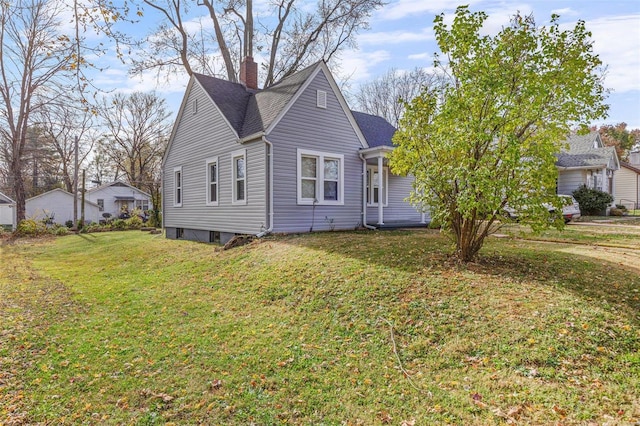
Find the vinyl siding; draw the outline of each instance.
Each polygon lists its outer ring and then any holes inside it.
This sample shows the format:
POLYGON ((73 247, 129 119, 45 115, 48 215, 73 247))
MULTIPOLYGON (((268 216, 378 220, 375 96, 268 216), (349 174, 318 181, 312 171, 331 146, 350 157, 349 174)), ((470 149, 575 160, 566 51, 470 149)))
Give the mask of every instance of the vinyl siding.
POLYGON ((586 170, 560 170, 558 178, 558 194, 563 194, 570 195, 578 188, 582 185, 586 184, 586 170))
MULTIPOLYGON (((54 190, 47 193, 28 199, 25 204, 26 214, 27 218, 32 218, 40 220, 46 217, 53 217, 53 222, 62 225, 74 219, 73 208, 74 202, 73 195, 59 190, 54 190)), ((101 218, 98 206, 93 204, 85 203, 85 222, 98 222, 101 218)), ((77 217, 79 221, 81 217, 81 199, 79 196, 77 207, 77 217)))
POLYGON ((265 201, 266 192, 265 175, 266 145, 261 141, 240 145, 234 133, 218 111, 214 104, 195 81, 185 103, 185 108, 174 133, 174 139, 166 156, 163 169, 164 225, 168 228, 179 228, 194 230, 210 230, 223 232, 249 234, 257 233, 267 227, 265 201), (246 191, 247 203, 242 205, 232 204, 232 152, 246 148, 246 191), (217 206, 207 205, 207 173, 206 160, 212 157, 218 157, 218 188, 219 201, 217 206), (183 182, 181 207, 174 207, 174 167, 182 167, 183 182), (197 98, 197 113, 193 115, 192 104, 197 98))
POLYGON ((268 136, 274 147, 274 159, 273 163, 274 181, 273 193, 274 205, 274 232, 303 232, 325 230, 354 229, 362 223, 362 162, 357 152, 363 147, 322 70, 314 79, 268 136), (342 154, 344 158, 344 205, 297 205, 297 148, 333 154, 342 154), (327 91, 326 108, 317 108, 317 90, 327 91))
POLYGON ((640 174, 637 173, 623 166, 615 172, 615 203, 624 205, 628 208, 637 208, 638 204, 640 201, 640 174))
MULTIPOLYGON (((388 195, 389 198, 387 206, 383 210, 383 218, 385 223, 392 222, 415 222, 419 223, 422 219, 421 213, 406 200, 413 188, 413 177, 406 177, 390 174, 388 179, 389 180, 388 195)), ((367 206, 367 222, 370 224, 377 224, 378 220, 378 206, 367 206)), ((424 219, 428 222, 430 218, 428 211, 424 219)))
POLYGON ((98 200, 100 199, 104 200, 104 211, 100 213, 100 217, 104 213, 110 213, 112 218, 117 218, 121 212, 120 209, 123 204, 126 204, 130 213, 135 207, 135 202, 125 201, 117 201, 115 197, 131 197, 137 200, 148 200, 150 210, 153 206, 150 197, 138 190, 134 188, 126 186, 110 185, 112 186, 105 186, 101 188, 88 191, 86 195, 87 200, 97 204, 98 200))

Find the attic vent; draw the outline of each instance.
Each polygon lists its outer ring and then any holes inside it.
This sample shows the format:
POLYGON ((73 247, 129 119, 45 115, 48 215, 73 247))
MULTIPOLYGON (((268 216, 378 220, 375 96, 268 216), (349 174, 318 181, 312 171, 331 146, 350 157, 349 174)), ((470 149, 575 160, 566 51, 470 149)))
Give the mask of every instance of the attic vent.
POLYGON ((322 90, 317 90, 317 107, 320 108, 326 109, 327 107, 327 92, 322 90))
POLYGON ((195 114, 197 113, 197 99, 194 99, 192 103, 192 113, 195 114))

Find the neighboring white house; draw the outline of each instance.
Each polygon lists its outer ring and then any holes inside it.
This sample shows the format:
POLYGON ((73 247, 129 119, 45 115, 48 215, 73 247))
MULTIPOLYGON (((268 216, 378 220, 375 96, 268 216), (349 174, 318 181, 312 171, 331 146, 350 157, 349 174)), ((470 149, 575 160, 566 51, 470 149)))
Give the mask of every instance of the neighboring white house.
POLYGON ((640 152, 635 152, 630 154, 629 163, 623 162, 620 163, 621 167, 616 173, 615 202, 617 204, 623 205, 629 209, 640 209, 640 152))
POLYGON ((592 132, 586 135, 572 135, 566 141, 567 147, 557 155, 556 165, 559 173, 558 180, 558 194, 565 194, 570 195, 582 185, 609 193, 614 196, 616 188, 616 173, 620 168, 620 163, 614 147, 605 147, 598 132, 592 132))
POLYGON ((153 208, 150 195, 132 186, 120 181, 117 181, 105 184, 87 191, 85 195, 86 199, 96 204, 100 207, 100 218, 106 213, 110 214, 114 219, 118 217, 125 207, 129 212, 136 208, 138 208, 144 211, 149 210, 153 208))
MULTIPOLYGON (((74 217, 73 213, 74 199, 74 195, 62 189, 58 188, 26 200, 26 217, 31 219, 42 220, 48 220, 52 223, 63 225, 68 221, 73 221, 74 217)), ((98 222, 100 218, 98 205, 85 199, 85 206, 84 217, 85 223, 94 222, 98 222)), ((78 197, 77 217, 80 221, 82 209, 81 202, 81 197, 78 197)))
POLYGON ((15 203, 12 199, 0 192, 0 228, 8 228, 12 230, 16 229, 16 207, 15 203))

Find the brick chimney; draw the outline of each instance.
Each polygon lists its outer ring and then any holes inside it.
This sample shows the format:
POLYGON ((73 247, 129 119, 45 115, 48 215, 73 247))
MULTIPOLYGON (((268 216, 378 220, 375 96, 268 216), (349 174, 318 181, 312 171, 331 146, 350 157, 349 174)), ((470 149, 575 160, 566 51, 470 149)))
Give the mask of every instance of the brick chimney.
POLYGON ((247 88, 257 90, 258 88, 258 67, 251 56, 246 56, 242 61, 240 67, 240 82, 246 86, 247 88))

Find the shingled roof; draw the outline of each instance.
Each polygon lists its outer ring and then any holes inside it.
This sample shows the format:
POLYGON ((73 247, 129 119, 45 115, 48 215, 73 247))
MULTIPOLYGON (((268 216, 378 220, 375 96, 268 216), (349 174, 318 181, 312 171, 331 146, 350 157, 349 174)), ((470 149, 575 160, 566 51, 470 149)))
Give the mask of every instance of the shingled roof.
POLYGON ((316 63, 286 78, 274 85, 262 90, 252 90, 239 83, 234 83, 218 78, 194 73, 194 77, 213 100, 240 138, 246 137, 259 132, 267 130, 317 67, 319 63, 316 63))
POLYGON ((397 129, 385 119, 381 117, 360 112, 352 111, 352 113, 359 127, 369 146, 370 147, 388 146, 393 147, 392 138, 397 129))
POLYGON ((608 166, 612 158, 616 155, 614 147, 603 147, 598 132, 592 132, 586 135, 571 135, 566 142, 569 145, 563 149, 557 156, 556 166, 566 168, 603 168, 608 166))

